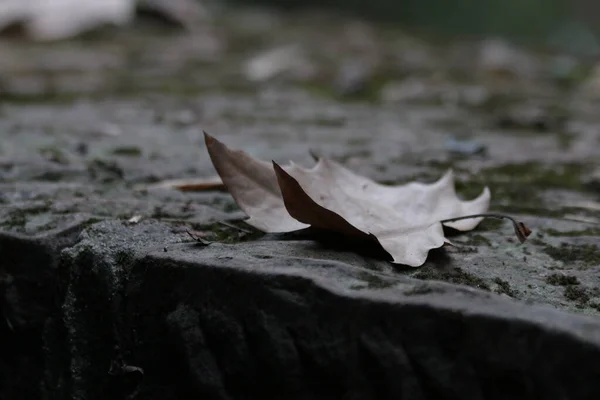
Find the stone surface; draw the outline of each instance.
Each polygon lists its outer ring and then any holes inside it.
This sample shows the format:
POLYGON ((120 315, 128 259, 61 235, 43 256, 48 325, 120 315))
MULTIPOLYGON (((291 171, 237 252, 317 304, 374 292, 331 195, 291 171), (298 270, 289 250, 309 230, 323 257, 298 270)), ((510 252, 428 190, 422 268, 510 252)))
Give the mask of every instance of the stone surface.
POLYGON ((0 302, 0 398, 119 398, 156 399, 182 398, 187 393, 219 399, 248 398, 598 398, 597 361, 600 350, 600 306, 599 191, 586 180, 598 166, 598 117, 593 92, 580 93, 576 82, 555 81, 545 68, 551 57, 527 52, 533 67, 524 72, 489 70, 476 61, 482 44, 460 42, 438 45, 361 22, 324 16, 229 12, 191 33, 170 33, 147 27, 42 47, 11 41, 0 42, 0 302), (306 239, 306 235, 262 235, 239 221, 243 216, 227 193, 144 190, 145 185, 165 179, 214 175, 203 141, 202 130, 261 159, 310 165, 309 149, 338 160, 349 168, 382 182, 433 181, 450 166, 456 171, 458 193, 471 198, 487 184, 492 192, 492 209, 518 217, 535 230, 527 244, 518 246, 509 225, 486 220, 477 230, 451 238, 461 246, 434 252, 422 269, 395 267, 356 245, 335 246, 306 239), (306 75, 293 70, 257 84, 244 79, 244 64, 254 56, 285 45, 297 45, 316 72, 306 75), (340 91, 336 74, 355 61, 370 66, 360 77, 360 90, 340 91), (466 142, 474 138, 487 151, 459 156, 447 144, 450 137, 466 142), (210 245, 197 244, 185 231, 203 232, 210 245), (141 215, 139 224, 126 222, 141 215))
MULTIPOLYGON (((201 245, 167 225, 151 221, 133 225, 112 221, 93 224, 78 236, 76 244, 62 251, 59 261, 28 259, 30 268, 37 261, 39 275, 53 266, 54 275, 36 276, 46 291, 61 276, 62 305, 37 291, 37 310, 28 310, 36 317, 24 326, 19 322, 11 324, 19 331, 43 323, 44 354, 20 355, 28 363, 15 366, 13 379, 41 379, 40 389, 28 387, 31 398, 84 398, 137 398, 144 399, 202 397, 218 399, 243 398, 453 398, 595 398, 600 390, 593 382, 600 372, 596 361, 600 355, 600 327, 596 319, 566 314, 547 307, 528 306, 474 289, 437 282, 422 282, 396 274, 389 264, 341 249, 333 250, 296 238, 268 237, 254 242, 201 245), (38 356, 47 365, 41 377, 31 373, 38 356)), ((24 382, 2 392, 6 398, 17 398, 28 385, 24 382)), ((31 297, 23 281, 17 277, 18 290, 31 297)), ((10 244, 8 236, 2 236, 3 251, 10 244)), ((31 255, 44 253, 41 249, 30 248, 31 255)), ((11 341, 19 343, 29 338, 19 337, 11 341)))

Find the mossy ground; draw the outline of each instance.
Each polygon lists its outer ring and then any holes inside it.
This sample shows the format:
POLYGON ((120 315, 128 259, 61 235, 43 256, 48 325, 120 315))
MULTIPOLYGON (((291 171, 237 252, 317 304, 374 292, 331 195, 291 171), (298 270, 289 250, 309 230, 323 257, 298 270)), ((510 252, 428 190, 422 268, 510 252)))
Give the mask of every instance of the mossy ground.
POLYGON ((596 244, 584 244, 576 245, 563 243, 559 246, 545 246, 542 250, 556 260, 560 261, 568 265, 572 265, 577 262, 582 263, 580 264, 585 267, 600 266, 600 250, 596 244))
POLYGON ((564 294, 565 298, 574 302, 580 307, 584 307, 590 299, 590 297, 586 289, 573 285, 569 285, 565 287, 564 294))
POLYGON ((243 222, 221 222, 208 225, 198 226, 197 230, 206 233, 205 240, 212 241, 216 241, 222 243, 237 243, 255 240, 265 235, 264 233, 243 222))
POLYGON ((569 285, 577 285, 579 284, 579 280, 574 276, 567 275, 555 273, 550 275, 546 278, 546 282, 552 285, 568 286, 569 285))
POLYGON ((510 297, 515 297, 517 296, 517 292, 511 288, 509 282, 501 278, 497 277, 492 280, 497 286, 496 290, 494 290, 498 293, 504 294, 510 297))
POLYGON ((551 189, 558 189, 580 191, 585 190, 582 181, 583 172, 591 167, 582 164, 572 163, 558 166, 554 165, 545 165, 539 162, 526 162, 528 163, 508 164, 482 169, 473 174, 471 179, 462 179, 457 182, 457 191, 466 198, 471 198, 479 194, 484 184, 492 188, 495 201, 502 208, 508 211, 517 211, 522 210, 528 212, 537 207, 538 213, 551 213, 555 210, 546 210, 540 209, 540 203, 543 204, 545 191, 551 189))
POLYGON ((478 277, 473 274, 467 272, 460 268, 456 267, 446 271, 437 270, 434 268, 424 268, 411 275, 415 278, 425 280, 440 280, 473 287, 478 289, 487 290, 491 290, 489 283, 478 277))
POLYGON ((20 230, 24 229, 28 221, 34 216, 49 212, 51 207, 51 203, 47 201, 40 204, 12 209, 1 218, 0 219, 0 227, 9 230, 20 230))

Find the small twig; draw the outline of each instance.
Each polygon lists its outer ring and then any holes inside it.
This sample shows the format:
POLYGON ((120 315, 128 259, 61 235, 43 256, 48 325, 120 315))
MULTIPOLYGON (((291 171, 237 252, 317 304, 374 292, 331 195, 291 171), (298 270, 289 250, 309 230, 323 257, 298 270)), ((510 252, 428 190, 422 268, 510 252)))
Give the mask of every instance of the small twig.
POLYGON ((523 243, 532 232, 523 222, 517 221, 513 218, 509 216, 501 214, 487 213, 480 214, 476 214, 452 218, 440 221, 442 223, 453 222, 466 219, 479 218, 488 218, 505 219, 511 221, 513 225, 515 233, 520 242, 523 243))
POLYGON ((235 229, 247 234, 251 234, 252 232, 252 231, 239 227, 233 224, 228 223, 224 221, 219 221, 219 224, 221 224, 230 228, 235 229))
POLYGON ((186 233, 193 239, 200 244, 206 246, 212 243, 212 242, 205 240, 196 233, 192 231, 188 230, 186 230, 186 233))

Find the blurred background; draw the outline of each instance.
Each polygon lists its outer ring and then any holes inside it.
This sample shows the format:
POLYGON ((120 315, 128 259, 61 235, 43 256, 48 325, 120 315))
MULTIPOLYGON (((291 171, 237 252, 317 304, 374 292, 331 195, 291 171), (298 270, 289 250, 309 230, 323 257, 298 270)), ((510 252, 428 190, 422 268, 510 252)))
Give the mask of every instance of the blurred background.
MULTIPOLYGON (((265 0, 101 0, 1 0, 0 5, 0 95, 2 99, 135 90, 157 85, 185 90, 206 84, 243 85, 239 72, 249 81, 263 81, 285 73, 306 83, 342 82, 342 92, 355 90, 369 80, 377 86, 383 81, 406 72, 388 62, 390 57, 418 64, 425 48, 406 41, 417 38, 434 45, 453 44, 491 39, 470 55, 484 67, 530 71, 533 63, 517 54, 512 45, 521 45, 557 56, 542 69, 564 83, 578 82, 590 73, 600 50, 598 40, 599 4, 591 0, 428 0, 374 0, 289 0, 284 2, 265 0), (210 71, 211 77, 204 82, 185 68, 205 67, 216 61, 219 65, 218 71, 210 71), (285 45, 294 47, 280 48, 247 65, 235 57, 285 45), (158 75, 169 81, 142 82, 158 75), (184 83, 176 74, 188 74, 184 83), (352 65, 341 58, 354 57, 352 65), (49 45, 70 40, 68 45, 49 45), (132 76, 134 69, 141 76, 132 76)), ((460 52, 446 64, 454 63, 467 54, 460 52)))
POLYGON ((563 0, 485 0, 481 1, 469 0, 430 0, 426 1, 410 0, 397 1, 391 0, 377 0, 373 1, 363 0, 329 0, 325 1, 307 0, 291 0, 283 2, 279 1, 259 0, 252 1, 236 0, 240 3, 267 4, 286 8, 323 7, 332 11, 372 18, 401 26, 447 34, 504 35, 516 38, 543 39, 558 27, 571 19, 585 23, 594 21, 589 19, 598 8, 594 1, 588 0, 573 1, 563 0))

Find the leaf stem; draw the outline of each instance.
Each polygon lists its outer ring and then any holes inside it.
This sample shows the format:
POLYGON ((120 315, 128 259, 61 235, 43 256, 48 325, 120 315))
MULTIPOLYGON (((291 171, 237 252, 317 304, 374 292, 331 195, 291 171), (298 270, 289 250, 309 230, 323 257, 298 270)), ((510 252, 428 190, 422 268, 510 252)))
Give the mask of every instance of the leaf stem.
POLYGON ((508 220, 512 223, 516 236, 522 244, 532 232, 524 223, 516 220, 508 215, 492 213, 482 213, 480 214, 476 214, 446 219, 439 222, 444 223, 453 222, 466 219, 481 218, 488 218, 503 219, 508 220))

